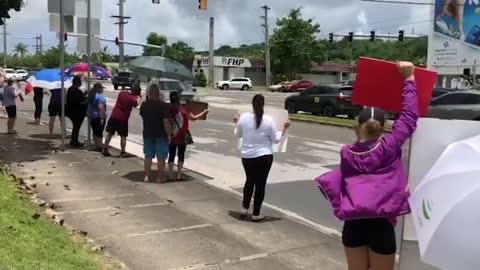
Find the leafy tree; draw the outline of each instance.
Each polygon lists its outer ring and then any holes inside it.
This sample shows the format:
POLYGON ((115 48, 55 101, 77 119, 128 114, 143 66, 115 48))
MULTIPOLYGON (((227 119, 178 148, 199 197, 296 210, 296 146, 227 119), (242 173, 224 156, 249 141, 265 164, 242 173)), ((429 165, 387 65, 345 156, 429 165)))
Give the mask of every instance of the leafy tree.
POLYGON ((188 45, 188 44, 182 41, 178 41, 166 47, 166 57, 171 58, 177 60, 183 60, 188 58, 192 58, 194 56, 194 52, 193 48, 188 45))
MULTIPOLYGON (((167 39, 166 37, 162 35, 158 35, 158 34, 153 32, 148 35, 146 39, 148 44, 160 46, 164 46, 167 45, 167 39)), ((143 55, 146 56, 161 56, 162 54, 162 49, 158 48, 144 47, 144 50, 143 55)))
POLYGON ((286 74, 290 78, 294 78, 297 74, 310 70, 311 62, 315 59, 320 46, 316 36, 320 31, 320 24, 313 23, 313 19, 303 19, 301 15, 301 8, 291 10, 288 16, 283 18, 278 19, 276 23, 277 27, 274 31, 271 41, 272 72, 286 74))
POLYGON ((18 43, 17 45, 16 43, 14 50, 15 54, 20 56, 20 58, 23 58, 28 51, 27 46, 26 44, 22 43, 18 43))
POLYGON ((4 24, 4 20, 7 19, 11 18, 10 14, 9 16, 9 11, 12 9, 18 12, 21 8, 23 6, 24 2, 23 0, 0 0, 0 25, 2 25, 4 24))
POLYGON ((94 61, 95 63, 96 64, 100 64, 106 62, 111 62, 115 61, 114 57, 110 54, 108 46, 104 46, 99 52, 95 53, 92 54, 93 63, 94 61))

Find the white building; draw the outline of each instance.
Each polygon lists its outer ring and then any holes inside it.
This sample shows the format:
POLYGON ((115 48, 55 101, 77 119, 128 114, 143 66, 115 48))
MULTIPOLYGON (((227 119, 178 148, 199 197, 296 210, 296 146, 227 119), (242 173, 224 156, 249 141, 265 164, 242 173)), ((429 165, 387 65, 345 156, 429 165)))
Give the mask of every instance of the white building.
MULTIPOLYGON (((243 58, 228 57, 214 56, 214 77, 213 82, 221 80, 228 80, 234 77, 244 77, 245 75, 246 69, 251 69, 252 65, 249 59, 243 58)), ((209 64, 209 60, 208 56, 195 56, 194 61, 192 67, 192 73, 195 75, 201 72, 205 74, 208 80, 209 74, 208 70, 209 64)))

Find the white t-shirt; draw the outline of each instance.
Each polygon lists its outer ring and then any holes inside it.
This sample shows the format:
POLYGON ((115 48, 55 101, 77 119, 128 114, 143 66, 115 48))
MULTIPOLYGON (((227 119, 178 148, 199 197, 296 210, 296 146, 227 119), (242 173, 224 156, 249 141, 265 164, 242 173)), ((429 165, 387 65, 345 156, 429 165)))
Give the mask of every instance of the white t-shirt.
POLYGON ((277 131, 272 117, 265 115, 263 117, 260 125, 257 130, 255 114, 250 113, 243 113, 239 119, 235 130, 235 134, 237 137, 242 139, 241 152, 241 157, 247 159, 260 157, 266 155, 273 155, 273 144, 279 143, 281 139, 281 133, 277 131))

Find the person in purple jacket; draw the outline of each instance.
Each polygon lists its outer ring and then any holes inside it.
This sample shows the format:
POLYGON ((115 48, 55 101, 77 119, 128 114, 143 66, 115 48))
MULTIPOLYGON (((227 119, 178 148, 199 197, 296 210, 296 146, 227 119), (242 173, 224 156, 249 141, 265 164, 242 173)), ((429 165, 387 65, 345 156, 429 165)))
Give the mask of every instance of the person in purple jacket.
POLYGON ((342 234, 342 240, 345 250, 349 270, 394 270, 396 247, 396 240, 394 228, 397 216, 409 213, 407 179, 403 165, 402 156, 402 146, 415 130, 418 118, 418 103, 412 63, 406 62, 397 62, 398 70, 404 79, 402 95, 402 109, 398 119, 394 122, 391 133, 384 133, 385 113, 382 109, 370 107, 363 110, 358 117, 358 124, 355 129, 358 139, 355 143, 343 147, 340 152, 341 160, 339 169, 330 172, 319 177, 315 180, 323 193, 332 204, 335 216, 344 222, 342 234))

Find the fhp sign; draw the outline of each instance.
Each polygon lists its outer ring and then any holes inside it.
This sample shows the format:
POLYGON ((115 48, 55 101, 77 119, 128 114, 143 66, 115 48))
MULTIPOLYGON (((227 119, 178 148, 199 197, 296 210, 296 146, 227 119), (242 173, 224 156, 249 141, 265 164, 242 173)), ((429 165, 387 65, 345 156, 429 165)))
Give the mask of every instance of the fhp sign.
MULTIPOLYGON (((251 64, 249 60, 244 58, 226 57, 214 57, 214 66, 221 67, 231 67, 246 68, 250 68, 251 64)), ((208 66, 209 64, 209 58, 207 57, 198 57, 200 58, 195 58, 194 62, 194 66, 198 66, 198 63, 200 63, 200 66, 208 66), (200 60, 200 62, 197 61, 200 60)))

